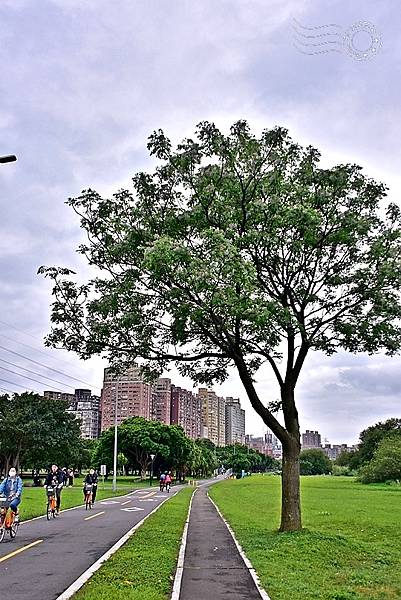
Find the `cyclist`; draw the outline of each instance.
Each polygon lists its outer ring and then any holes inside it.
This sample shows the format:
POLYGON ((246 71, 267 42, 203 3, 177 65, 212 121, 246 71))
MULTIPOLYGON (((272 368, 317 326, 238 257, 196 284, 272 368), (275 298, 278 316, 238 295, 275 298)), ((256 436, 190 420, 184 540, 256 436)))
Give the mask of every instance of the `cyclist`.
POLYGON ((58 515, 60 511, 61 497, 61 492, 63 485, 64 479, 63 472, 59 469, 57 465, 53 464, 51 468, 46 477, 44 487, 51 486, 55 489, 56 499, 56 511, 58 515))
POLYGON ((165 481, 166 474, 163 471, 160 476, 159 482, 160 486, 160 491, 162 492, 164 491, 165 481))
POLYGON ((8 477, 4 479, 0 486, 0 494, 6 497, 9 503, 9 507, 10 507, 14 514, 15 522, 18 522, 19 518, 19 514, 18 507, 21 501, 22 490, 23 486, 22 479, 18 476, 15 468, 11 467, 9 471, 8 477))
POLYGON ((98 481, 98 476, 96 471, 92 468, 91 468, 89 472, 86 476, 83 485, 83 490, 84 500, 86 497, 86 486, 92 486, 92 505, 93 505, 95 501, 98 481))
POLYGON ((172 480, 170 472, 168 472, 165 476, 165 486, 168 493, 170 492, 170 489, 172 480))

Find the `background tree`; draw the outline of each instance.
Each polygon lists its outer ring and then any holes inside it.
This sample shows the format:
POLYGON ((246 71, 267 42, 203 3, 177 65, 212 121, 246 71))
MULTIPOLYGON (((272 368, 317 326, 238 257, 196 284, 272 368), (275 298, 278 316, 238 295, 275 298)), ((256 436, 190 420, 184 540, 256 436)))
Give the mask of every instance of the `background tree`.
POLYGON ((328 474, 332 472, 332 463, 322 450, 318 449, 309 449, 303 450, 300 454, 300 470, 302 475, 317 475, 328 474))
POLYGON ((367 462, 371 461, 381 441, 389 435, 395 435, 401 437, 401 419, 397 418, 391 418, 384 422, 380 422, 367 428, 360 433, 360 435, 357 454, 355 458, 356 466, 360 467, 367 462))
POLYGON ((369 462, 364 464, 360 470, 360 478, 363 483, 368 483, 390 481, 401 481, 401 436, 393 433, 386 436, 380 441, 374 453, 372 458, 369 462))
POLYGON ((112 427, 102 432, 93 450, 92 457, 92 464, 100 471, 100 465, 106 465, 106 470, 107 476, 113 468, 114 437, 114 428, 112 427))
POLYGON ((82 443, 80 437, 80 423, 74 416, 67 412, 68 404, 61 400, 49 400, 31 392, 25 392, 21 394, 14 393, 12 397, 8 396, 3 396, 0 401, 0 451, 5 472, 11 464, 19 468, 21 464, 27 467, 49 466, 53 462, 62 466, 68 461, 72 461, 74 456, 78 455, 82 443))
POLYGON ((63 277, 72 273, 68 269, 44 268, 38 270, 54 280, 52 315, 53 328, 46 343, 77 352, 83 358, 105 353, 114 367, 123 369, 139 356, 151 376, 162 372, 173 360, 182 374, 202 384, 225 381, 231 367, 235 368, 254 409, 283 444, 281 531, 301 529, 299 474, 300 433, 295 391, 307 354, 313 349, 331 355, 340 348, 354 352, 398 352, 401 341, 399 322, 401 276, 400 208, 390 204, 386 210, 380 203, 387 188, 364 175, 359 166, 347 164, 324 169, 319 166, 320 154, 315 148, 296 145, 283 127, 263 131, 258 139, 244 121, 238 121, 225 136, 212 123, 204 122, 197 127, 194 139, 186 139, 175 149, 160 129, 149 138, 148 149, 161 162, 153 173, 139 173, 133 178, 134 191, 120 190, 110 200, 89 189, 68 202, 80 216, 89 241, 78 249, 96 269, 96 278, 81 286, 63 277), (256 373, 265 362, 273 369, 280 391, 279 403, 259 396, 256 373), (283 425, 275 414, 280 410, 283 415, 283 425))
POLYGON ((206 476, 211 475, 218 465, 215 449, 215 445, 208 439, 196 439, 193 443, 191 454, 189 460, 189 464, 191 472, 194 476, 206 476))

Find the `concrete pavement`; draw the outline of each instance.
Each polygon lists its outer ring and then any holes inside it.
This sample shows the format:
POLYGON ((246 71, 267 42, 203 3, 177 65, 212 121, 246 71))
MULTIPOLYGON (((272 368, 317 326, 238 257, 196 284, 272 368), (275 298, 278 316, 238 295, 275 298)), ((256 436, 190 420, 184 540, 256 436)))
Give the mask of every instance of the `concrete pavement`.
POLYGON ((194 494, 189 520, 179 600, 222 600, 226 599, 235 600, 261 600, 262 597, 226 525, 207 495, 208 486, 203 486, 194 494))
POLYGON ((99 500, 90 512, 83 507, 62 512, 60 516, 47 522, 46 518, 20 524, 17 538, 11 541, 8 532, 0 548, 0 578, 2 589, 9 590, 14 600, 54 600, 128 531, 168 497, 173 497, 178 488, 173 488, 170 493, 160 493, 158 489, 145 489, 141 488, 126 495, 105 501, 99 500))

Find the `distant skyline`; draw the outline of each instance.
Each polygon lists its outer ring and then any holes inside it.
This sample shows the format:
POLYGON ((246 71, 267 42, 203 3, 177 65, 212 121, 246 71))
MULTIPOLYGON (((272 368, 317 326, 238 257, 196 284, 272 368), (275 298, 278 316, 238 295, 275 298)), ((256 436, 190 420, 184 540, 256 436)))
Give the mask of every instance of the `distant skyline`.
MULTIPOLYGON (((66 382, 66 392, 81 385, 99 393, 105 362, 97 358, 84 363, 66 352, 43 349, 43 338, 49 330, 50 284, 35 274, 41 264, 73 267, 84 279, 89 270, 75 251, 82 238, 77 218, 64 201, 89 186, 105 195, 129 185, 133 174, 154 164, 146 150, 147 136, 155 129, 162 128, 175 142, 192 133, 198 121, 209 119, 226 131, 239 118, 247 118, 256 134, 277 124, 287 127, 295 141, 316 146, 322 153, 322 165, 350 162, 361 164, 365 173, 389 185, 389 199, 400 203, 401 181, 400 117, 401 73, 400 2, 393 0, 383 3, 369 1, 307 0, 204 0, 198 4, 182 0, 136 0, 67 0, 2 0, 0 7, 0 41, 2 53, 0 116, 0 155, 17 154, 18 162, 0 165, 0 195, 2 211, 0 226, 0 388, 24 391, 13 384, 42 389, 47 387, 27 378, 41 379, 20 367, 66 382), (355 23, 370 22, 380 34, 381 47, 371 60, 358 60, 342 46, 336 52, 308 55, 294 47, 294 20, 308 27, 334 24, 347 33, 355 23), (48 367, 78 378, 81 383, 66 378, 48 367)), ((360 431, 375 422, 401 415, 401 357, 340 354, 328 357, 315 352, 308 357, 297 391, 301 430, 316 429, 332 443, 356 443, 360 431)), ((214 388, 220 395, 239 397, 246 412, 246 432, 261 436, 266 428, 252 409, 234 371, 225 384, 214 388)), ((278 388, 267 366, 257 374, 256 385, 265 402, 278 399, 278 388)), ((360 30, 352 42, 358 49, 370 46, 369 34, 360 30)), ((171 371, 168 375, 179 384, 191 385, 171 371)))

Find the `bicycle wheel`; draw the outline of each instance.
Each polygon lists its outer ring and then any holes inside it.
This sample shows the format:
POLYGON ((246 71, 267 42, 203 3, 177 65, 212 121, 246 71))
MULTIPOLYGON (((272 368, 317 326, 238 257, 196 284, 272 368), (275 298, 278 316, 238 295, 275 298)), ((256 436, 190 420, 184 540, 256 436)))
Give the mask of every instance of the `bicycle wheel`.
POLYGON ((85 509, 88 510, 90 503, 89 494, 86 494, 85 499, 85 509))
POLYGON ((16 522, 14 521, 11 526, 9 531, 11 539, 14 539, 16 536, 18 532, 19 522, 16 522))
POLYGON ((5 536, 5 528, 3 524, 0 528, 0 543, 2 542, 5 536))
POLYGON ((50 520, 52 511, 51 504, 50 500, 48 500, 47 505, 47 509, 46 513, 47 517, 47 520, 50 520))

